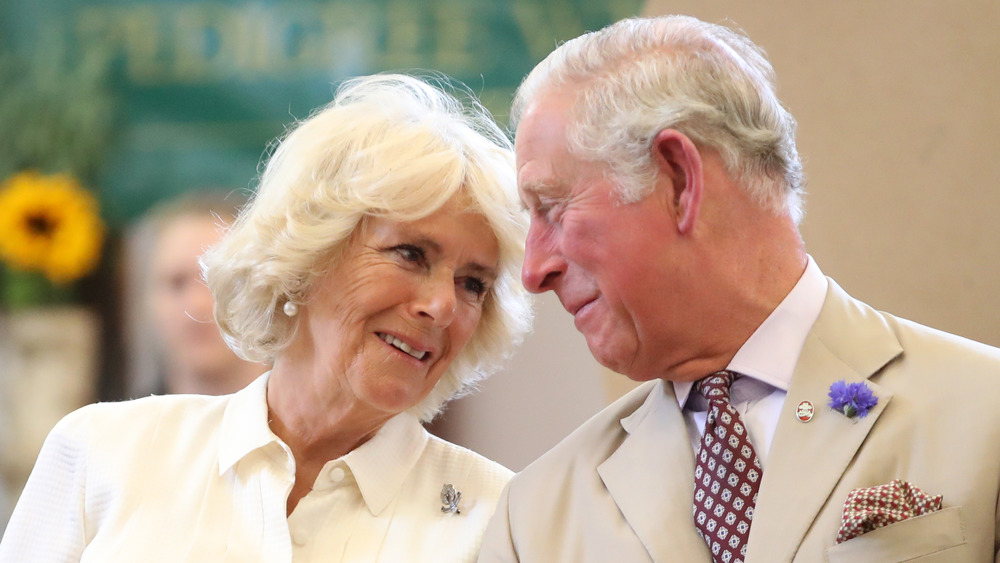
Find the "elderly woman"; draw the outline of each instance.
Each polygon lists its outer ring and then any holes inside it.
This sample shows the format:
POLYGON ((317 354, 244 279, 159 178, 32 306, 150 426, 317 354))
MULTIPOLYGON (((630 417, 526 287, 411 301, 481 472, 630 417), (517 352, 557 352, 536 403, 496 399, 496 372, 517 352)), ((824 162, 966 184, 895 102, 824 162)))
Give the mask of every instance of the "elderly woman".
POLYGON ((341 87, 333 103, 292 130, 275 150, 262 176, 256 196, 223 240, 203 258, 206 279, 216 298, 216 318, 229 344, 247 359, 273 364, 271 370, 239 393, 221 397, 190 395, 152 397, 130 402, 88 406, 64 418, 50 434, 0 547, 0 561, 467 561, 475 559, 483 529, 511 472, 479 455, 429 435, 419 422, 430 420, 445 403, 491 372, 529 328, 530 306, 518 278, 526 222, 517 199, 509 142, 487 115, 412 77, 383 75, 354 80, 341 87))

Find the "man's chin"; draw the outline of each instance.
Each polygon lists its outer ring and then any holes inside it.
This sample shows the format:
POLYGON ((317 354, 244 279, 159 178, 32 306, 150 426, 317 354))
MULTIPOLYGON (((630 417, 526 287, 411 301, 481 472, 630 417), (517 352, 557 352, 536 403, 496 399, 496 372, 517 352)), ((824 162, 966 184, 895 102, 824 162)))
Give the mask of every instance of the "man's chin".
POLYGON ((586 340, 590 351, 595 360, 607 369, 626 376, 636 381, 644 381, 648 379, 641 379, 632 375, 634 371, 634 351, 628 350, 620 345, 616 346, 612 343, 607 342, 596 338, 591 338, 588 336, 586 340))
POLYGON ((623 346, 619 343, 619 347, 607 346, 598 346, 588 338, 587 342, 592 355, 602 366, 635 382, 644 382, 662 378, 668 379, 661 369, 657 369, 653 366, 637 357, 635 349, 623 346))

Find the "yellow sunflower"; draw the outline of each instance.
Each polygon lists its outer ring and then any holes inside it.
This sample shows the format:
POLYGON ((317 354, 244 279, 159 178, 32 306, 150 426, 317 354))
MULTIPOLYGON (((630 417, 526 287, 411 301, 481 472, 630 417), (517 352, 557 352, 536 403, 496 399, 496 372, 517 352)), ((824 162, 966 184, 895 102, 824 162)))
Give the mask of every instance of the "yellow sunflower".
POLYGON ((14 270, 39 271, 56 284, 66 284, 91 272, 98 264, 104 233, 104 226, 99 216, 97 202, 90 192, 86 191, 74 177, 65 174, 45 175, 30 171, 14 175, 0 186, 0 258, 14 270))

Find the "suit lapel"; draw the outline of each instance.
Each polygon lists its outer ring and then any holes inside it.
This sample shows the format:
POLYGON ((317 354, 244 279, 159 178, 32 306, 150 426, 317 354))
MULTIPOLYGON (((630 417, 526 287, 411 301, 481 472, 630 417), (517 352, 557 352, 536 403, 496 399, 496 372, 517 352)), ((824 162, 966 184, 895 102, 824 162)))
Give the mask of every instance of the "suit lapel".
POLYGON ((746 558, 751 562, 791 561, 810 527, 868 434, 890 401, 893 395, 872 382, 867 383, 879 401, 865 418, 851 419, 827 407, 829 386, 840 379, 848 382, 865 381, 902 352, 900 345, 881 315, 847 295, 830 279, 830 285, 823 308, 803 347, 779 420, 770 452, 766 461, 746 558), (800 422, 794 414, 801 401, 811 401, 815 409, 815 417, 808 423, 800 422))
POLYGON ((683 416, 674 396, 672 386, 659 381, 654 385, 642 406, 620 422, 628 434, 617 450, 597 469, 611 496, 653 560, 657 562, 711 562, 704 541, 697 536, 692 523, 692 507, 694 458, 683 416))

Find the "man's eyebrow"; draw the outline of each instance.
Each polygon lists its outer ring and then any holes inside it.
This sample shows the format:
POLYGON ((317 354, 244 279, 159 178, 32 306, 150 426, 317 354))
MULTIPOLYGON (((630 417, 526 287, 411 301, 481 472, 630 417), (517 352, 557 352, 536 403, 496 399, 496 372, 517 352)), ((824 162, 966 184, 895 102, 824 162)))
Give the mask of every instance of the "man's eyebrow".
POLYGON ((560 199, 563 195, 563 191, 553 183, 549 182, 528 182, 521 185, 519 189, 522 206, 527 207, 529 203, 533 203, 537 204, 541 199, 560 199))

